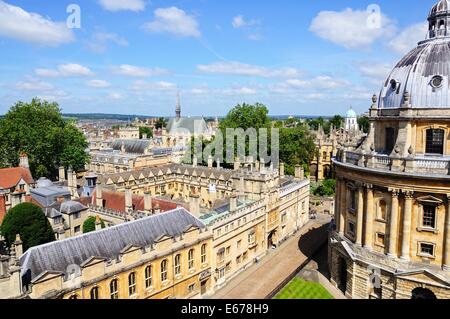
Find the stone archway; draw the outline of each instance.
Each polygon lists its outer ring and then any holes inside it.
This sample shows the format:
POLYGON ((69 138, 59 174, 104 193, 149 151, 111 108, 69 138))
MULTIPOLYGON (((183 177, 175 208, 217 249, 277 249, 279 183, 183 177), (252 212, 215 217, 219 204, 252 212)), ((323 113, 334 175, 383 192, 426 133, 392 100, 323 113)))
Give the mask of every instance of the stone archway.
POLYGON ((437 299, 436 295, 430 290, 425 288, 422 288, 418 287, 420 288, 415 288, 412 292, 411 300, 412 299, 437 299))

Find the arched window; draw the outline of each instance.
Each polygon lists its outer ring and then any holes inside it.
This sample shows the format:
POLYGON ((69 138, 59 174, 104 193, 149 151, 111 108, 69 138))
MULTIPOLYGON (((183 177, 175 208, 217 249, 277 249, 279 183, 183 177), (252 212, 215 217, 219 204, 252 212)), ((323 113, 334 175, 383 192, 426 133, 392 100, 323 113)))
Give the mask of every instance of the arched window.
POLYGON ((90 292, 90 299, 99 299, 99 288, 97 287, 95 287, 91 289, 90 292))
POLYGON ((202 264, 206 263, 206 254, 207 244, 203 244, 201 247, 201 262, 202 264))
POLYGON ((384 200, 380 200, 378 204, 378 218, 385 221, 386 220, 387 206, 386 202, 384 200))
POLYGON ((438 154, 443 155, 444 151, 444 139, 445 131, 441 129, 430 129, 426 131, 426 153, 429 154, 438 154))
POLYGON ((167 262, 168 264, 167 260, 163 260, 161 263, 161 281, 163 282, 167 280, 167 262))
POLYGON ((178 253, 175 257, 175 262, 174 260, 175 266, 174 265, 175 275, 179 275, 181 272, 181 255, 179 254, 178 253))
POLYGON ((145 284, 146 288, 148 288, 152 287, 152 266, 150 265, 145 268, 145 284))
POLYGON ((136 275, 133 271, 132 273, 130 273, 128 277, 129 289, 129 294, 130 296, 135 294, 136 292, 136 275))
POLYGON ((193 269, 194 267, 194 249, 190 249, 192 250, 189 250, 188 255, 188 269, 193 269))
POLYGON ((117 279, 113 279, 110 283, 110 298, 113 299, 118 299, 118 281, 117 279))

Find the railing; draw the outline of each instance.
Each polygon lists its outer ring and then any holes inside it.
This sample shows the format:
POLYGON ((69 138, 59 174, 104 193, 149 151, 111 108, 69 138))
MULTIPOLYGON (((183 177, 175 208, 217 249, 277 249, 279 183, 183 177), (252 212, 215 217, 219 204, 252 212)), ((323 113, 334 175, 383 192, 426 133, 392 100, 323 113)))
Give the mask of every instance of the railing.
POLYGON ((450 158, 446 157, 438 158, 429 158, 422 156, 417 156, 409 158, 397 158, 382 154, 365 154, 352 151, 345 151, 340 156, 335 159, 340 162, 356 166, 382 170, 411 173, 438 175, 450 175, 450 158))

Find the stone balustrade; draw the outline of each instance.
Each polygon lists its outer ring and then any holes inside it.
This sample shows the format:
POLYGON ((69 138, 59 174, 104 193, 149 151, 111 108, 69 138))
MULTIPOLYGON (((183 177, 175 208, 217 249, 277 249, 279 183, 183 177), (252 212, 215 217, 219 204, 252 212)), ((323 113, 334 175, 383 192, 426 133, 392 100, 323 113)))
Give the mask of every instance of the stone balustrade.
POLYGON ((382 154, 367 154, 351 151, 344 151, 336 159, 336 161, 347 164, 368 168, 382 170, 408 173, 423 174, 441 176, 450 176, 450 158, 444 157, 421 156, 417 155, 413 157, 402 158, 398 157, 394 157, 382 154))

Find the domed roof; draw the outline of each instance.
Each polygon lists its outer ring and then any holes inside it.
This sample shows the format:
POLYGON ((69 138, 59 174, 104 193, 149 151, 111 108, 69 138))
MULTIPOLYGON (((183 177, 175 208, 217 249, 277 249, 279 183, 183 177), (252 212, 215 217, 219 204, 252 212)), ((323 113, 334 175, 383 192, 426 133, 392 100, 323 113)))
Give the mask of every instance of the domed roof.
POLYGON ((429 15, 430 17, 434 15, 447 12, 450 8, 450 0, 441 0, 433 6, 430 11, 429 15))
POLYGON ((51 181, 44 177, 41 177, 37 182, 37 187, 40 188, 48 187, 53 186, 53 183, 51 181))
POLYGON ((432 7, 430 12, 429 21, 430 25, 428 39, 419 43, 417 47, 411 51, 404 57, 400 61, 394 68, 385 82, 380 93, 379 108, 400 108, 405 101, 405 97, 409 95, 409 106, 413 108, 450 108, 450 12, 447 11, 450 7, 450 0, 442 0, 432 7))
POLYGON ((357 116, 356 112, 352 109, 352 107, 347 111, 346 116, 348 118, 353 118, 357 117, 357 116))

